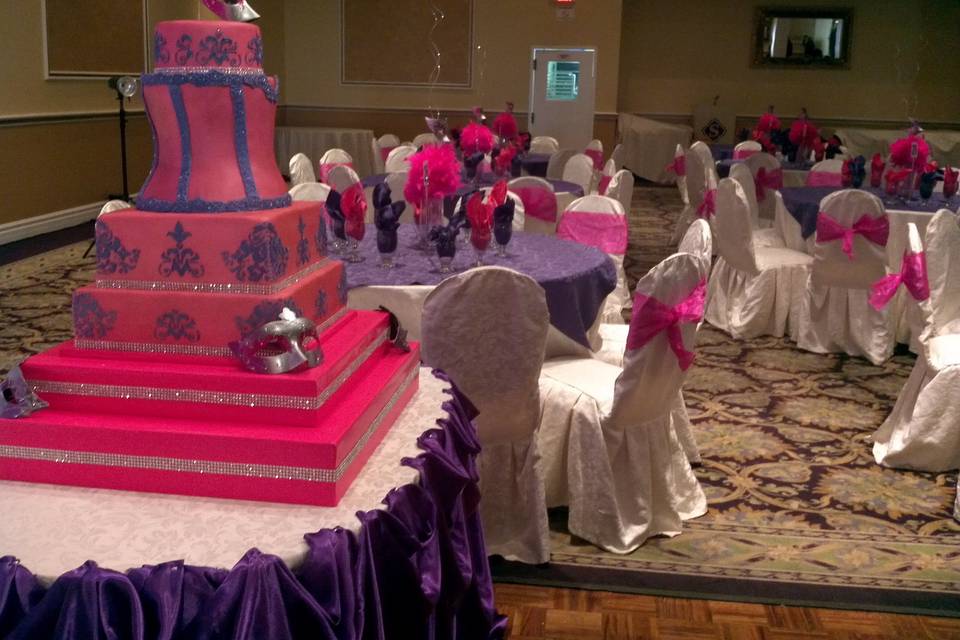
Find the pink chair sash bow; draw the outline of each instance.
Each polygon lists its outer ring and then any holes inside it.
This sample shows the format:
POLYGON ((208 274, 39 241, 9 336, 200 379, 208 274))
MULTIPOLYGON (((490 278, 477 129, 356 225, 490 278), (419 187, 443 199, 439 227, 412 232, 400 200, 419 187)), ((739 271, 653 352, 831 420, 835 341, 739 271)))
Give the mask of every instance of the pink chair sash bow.
POLYGON ((765 199, 767 189, 780 190, 783 186, 783 173, 782 169, 775 169, 768 171, 763 167, 760 167, 755 177, 755 191, 758 202, 765 199))
POLYGON ((755 149, 740 149, 738 150, 734 150, 733 157, 734 160, 740 160, 745 159, 759 152, 755 149))
POLYGON ((386 162, 390 152, 394 150, 397 146, 387 146, 385 147, 380 147, 380 151, 381 157, 384 163, 386 162))
POLYGON ((519 187, 512 189, 520 199, 524 206, 524 214, 543 221, 550 222, 556 222, 557 216, 557 199, 555 193, 544 188, 529 186, 527 187, 519 187))
POLYGON ((686 371, 694 361, 695 354, 685 348, 679 326, 682 323, 696 323, 702 319, 705 304, 706 282, 702 280, 685 300, 670 308, 658 300, 639 293, 635 296, 633 314, 627 339, 627 349, 632 351, 643 347, 659 333, 666 331, 669 346, 677 358, 680 369, 686 371))
POLYGON ((598 187, 598 192, 600 195, 604 195, 612 179, 612 176, 602 175, 599 180, 598 187))
POLYGON ((698 206, 697 211, 698 217, 708 220, 716 214, 716 205, 717 189, 710 189, 705 192, 703 202, 698 206))
POLYGON ((843 186, 843 178, 842 174, 828 171, 810 171, 807 176, 805 182, 806 186, 816 186, 839 187, 843 186))
POLYGON ((889 234, 889 222, 886 216, 875 217, 865 214, 858 218, 851 228, 847 228, 832 217, 821 211, 818 215, 817 221, 816 238, 817 243, 827 242, 842 239, 842 250, 852 261, 853 257, 853 241, 854 235, 858 234, 878 246, 886 246, 889 234))
POLYGON ((602 170, 603 164, 603 153, 601 150, 593 149, 586 149, 583 154, 587 155, 592 161, 595 170, 602 170))
POLYGON ((930 293, 924 252, 913 253, 908 250, 904 252, 900 272, 886 275, 872 285, 869 302, 875 309, 880 310, 889 303, 902 282, 913 298, 918 301, 927 299, 930 293))
POLYGON ((627 243, 627 226, 625 216, 613 213, 594 213, 579 211, 566 211, 562 217, 557 232, 558 237, 594 247, 608 254, 619 255, 625 254, 627 243))
POLYGON ((681 155, 678 155, 669 163, 665 167, 665 171, 674 173, 679 177, 683 177, 686 175, 685 166, 685 156, 681 155))

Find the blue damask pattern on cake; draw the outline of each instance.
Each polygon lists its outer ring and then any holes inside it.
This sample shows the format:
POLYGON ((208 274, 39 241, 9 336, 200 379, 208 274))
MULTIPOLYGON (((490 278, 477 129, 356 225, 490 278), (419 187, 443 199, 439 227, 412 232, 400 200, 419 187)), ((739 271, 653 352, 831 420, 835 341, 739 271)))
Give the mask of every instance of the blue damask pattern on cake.
POLYGON ((177 41, 177 51, 174 58, 178 65, 186 65, 193 56, 192 45, 192 37, 187 34, 182 34, 177 41))
POLYGON ((206 272, 199 255, 194 249, 184 246, 186 240, 193 235, 185 229, 181 222, 177 221, 173 229, 165 234, 174 240, 176 246, 165 249, 161 255, 158 269, 160 274, 166 277, 176 274, 181 277, 188 275, 195 277, 200 277, 206 272))
POLYGON ((327 238, 326 225, 323 212, 318 217, 318 225, 314 240, 315 240, 315 247, 319 258, 320 257, 324 257, 327 253, 327 238))
POLYGON ((225 62, 230 66, 239 66, 240 62, 240 56, 238 55, 236 42, 218 31, 218 34, 207 36, 201 40, 196 57, 197 62, 201 65, 206 65, 214 62, 217 66, 223 66, 225 62))
POLYGON ((246 318, 238 316, 235 317, 235 324, 241 336, 246 336, 256 329, 267 323, 279 319, 280 314, 286 306, 299 317, 304 317, 304 313, 292 298, 287 298, 280 300, 267 300, 257 304, 251 312, 246 318))
POLYGON ((165 64, 169 62, 170 58, 170 53, 167 48, 167 41, 161 32, 156 32, 154 39, 154 59, 156 63, 165 64))
POLYGON ((297 247, 299 264, 303 265, 309 262, 309 243, 305 235, 306 225, 302 216, 299 216, 298 229, 300 238, 297 247))
POLYGON ((136 268, 140 255, 140 249, 129 250, 124 246, 119 237, 115 235, 106 223, 99 219, 95 222, 97 269, 98 273, 105 274, 127 273, 136 268))
POLYGON ((249 51, 246 56, 246 63, 251 64, 262 65, 264 57, 262 40, 260 36, 256 36, 250 40, 247 46, 249 51))
POLYGON ((315 315, 318 320, 326 315, 327 311, 327 292, 321 288, 317 293, 314 304, 315 315))
POLYGON ((338 296, 341 304, 346 304, 347 300, 348 292, 346 270, 342 267, 341 272, 340 279, 338 283, 338 296))
POLYGON ((74 296, 72 308, 75 333, 76 337, 90 339, 104 339, 114 327, 117 317, 117 311, 108 311, 101 307, 96 298, 91 293, 79 293, 74 296))
POLYGON ((200 338, 200 333, 195 320, 187 314, 176 310, 170 310, 157 318, 154 331, 154 337, 158 340, 172 340, 177 341, 184 340, 188 342, 197 342, 200 338))
POLYGON ((226 251, 222 253, 225 264, 240 282, 256 282, 276 280, 285 273, 289 254, 273 224, 269 222, 264 222, 255 226, 249 235, 233 253, 226 251))

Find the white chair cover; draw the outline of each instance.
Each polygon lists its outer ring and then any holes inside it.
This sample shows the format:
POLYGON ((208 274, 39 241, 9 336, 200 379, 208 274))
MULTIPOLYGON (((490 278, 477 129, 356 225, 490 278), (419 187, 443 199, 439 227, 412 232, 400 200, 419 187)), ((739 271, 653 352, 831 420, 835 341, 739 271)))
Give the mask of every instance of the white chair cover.
POLYGON ((568 159, 564 167, 562 175, 562 180, 574 183, 582 187, 586 195, 590 193, 594 178, 594 164, 590 157, 584 154, 575 154, 568 159))
POLYGON ((591 195, 575 199, 563 213, 557 228, 557 236, 565 239, 595 247, 606 253, 614 262, 617 272, 617 285, 614 291, 607 296, 602 313, 602 322, 623 324, 622 311, 629 298, 629 290, 627 286, 623 263, 628 237, 628 227, 625 212, 620 202, 605 196, 591 195))
POLYGON ((104 214, 119 210, 127 209, 134 207, 131 203, 127 201, 119 199, 113 199, 105 202, 98 213, 98 217, 104 214))
POLYGON ((446 279, 427 296, 422 311, 422 358, 426 365, 443 369, 480 411, 476 424, 482 449, 478 463, 482 497, 480 509, 488 552, 529 563, 541 564, 549 559, 548 524, 536 434, 540 411, 539 379, 550 320, 543 289, 531 278, 501 267, 480 267, 446 279))
POLYGON ((289 160, 289 170, 291 187, 299 184, 306 183, 317 182, 316 174, 311 161, 304 153, 297 153, 289 160))
MULTIPOLYGON (((921 337, 923 349, 890 415, 874 435, 873 451, 876 462, 884 466, 939 472, 960 467, 960 228, 953 213, 944 209, 937 213, 926 229, 926 258, 929 298, 919 304, 926 323, 921 337)), ((908 225, 910 250, 916 252, 923 248, 913 223, 908 225)))
POLYGON ((330 149, 324 153, 319 162, 319 181, 328 183, 330 171, 339 166, 345 166, 353 169, 353 160, 349 153, 341 149, 330 149))
POLYGON ((598 139, 592 139, 585 148, 589 150, 594 150, 598 151, 603 152, 604 147, 602 141, 598 139))
POLYGON ((543 407, 539 437, 545 461, 548 505, 569 504, 569 531, 613 553, 630 553, 651 536, 680 534, 683 521, 706 513, 706 499, 672 427, 672 412, 687 372, 667 339, 670 332, 678 332, 682 350, 693 349, 698 319, 688 316, 670 328, 656 332, 644 342, 643 335, 652 314, 645 311, 659 305, 672 308, 689 299, 703 295, 700 260, 689 254, 676 254, 664 260, 639 281, 623 369, 594 359, 559 359, 545 362, 540 382, 543 407))
POLYGON ((686 176, 685 153, 682 145, 677 143, 673 161, 671 165, 673 174, 676 176, 676 182, 681 199, 685 207, 689 204, 689 199, 686 184, 687 181, 686 176))
POLYGON ((536 136, 531 139, 530 151, 531 153, 552 154, 560 150, 559 143, 556 138, 549 136, 536 136))
POLYGON ((619 201, 623 207, 625 212, 629 214, 631 208, 634 185, 634 178, 632 173, 628 170, 619 170, 613 176, 607 186, 605 191, 602 195, 613 198, 619 201))
MULTIPOLYGON (((704 210, 704 201, 709 191, 716 188, 715 167, 708 147, 702 143, 698 141, 685 152, 683 162, 685 173, 684 187, 687 195, 686 205, 681 212, 674 229, 672 242, 678 243, 685 233, 690 224, 699 217, 709 217, 713 215, 712 210, 704 210)), ((676 164, 676 156, 674 162, 676 164)))
POLYGON ((611 153, 610 158, 614 163, 615 171, 622 169, 624 165, 624 148, 622 143, 617 143, 614 148, 613 152, 611 153))
MULTIPOLYGON (((784 247, 785 243, 780 234, 780 230, 776 227, 771 227, 771 221, 759 218, 759 208, 756 196, 756 187, 753 176, 748 166, 742 163, 731 166, 729 177, 737 181, 742 187, 746 196, 750 211, 752 224, 754 228, 754 241, 757 246, 776 247, 784 247)), ((768 192, 765 197, 780 198, 779 192, 768 192)))
POLYGON ((360 182, 359 176, 351 167, 344 165, 335 165, 329 172, 325 182, 333 189, 342 194, 346 189, 355 184, 360 182))
POLYGON ((400 140, 395 134, 384 134, 374 140, 374 161, 376 173, 386 173, 386 161, 391 151, 400 145, 400 140))
POLYGON ((432 144, 436 144, 438 141, 435 135, 430 132, 418 134, 414 139, 412 143, 414 147, 418 148, 422 146, 432 144))
POLYGON ((409 171, 408 157, 416 153, 417 148, 411 144, 402 144, 393 149, 388 155, 385 164, 385 171, 389 173, 404 172, 409 171))
POLYGON ((377 140, 378 144, 383 148, 390 148, 399 146, 401 143, 399 137, 393 134, 382 134, 377 140))
POLYGON ((753 239, 753 228, 746 194, 741 184, 729 177, 720 181, 717 193, 716 214, 713 226, 713 246, 719 257, 710 276, 706 320, 736 338, 750 338, 762 335, 784 336, 796 323, 812 258, 805 254, 783 248, 757 246, 753 239))
POLYGON ((843 159, 827 159, 816 163, 812 166, 805 179, 805 185, 810 186, 833 186, 838 187, 842 186, 842 177, 843 159))
POLYGON ((612 157, 606 161, 603 167, 602 174, 605 176, 612 177, 617 171, 616 164, 612 157))
POLYGON ((289 193, 294 201, 314 201, 325 202, 331 189, 329 185, 324 184, 317 182, 300 183, 292 187, 289 191, 289 193))
POLYGON ((705 178, 708 182, 711 175, 715 184, 720 180, 716 168, 716 162, 708 145, 701 141, 697 141, 692 144, 690 148, 699 158, 704 168, 705 178))
POLYGON ((737 160, 744 159, 754 154, 762 151, 762 147, 759 142, 752 140, 748 140, 736 144, 733 149, 733 159, 737 160))
POLYGON ((546 178, 558 180, 562 179, 566 164, 570 158, 576 155, 576 151, 571 149, 560 149, 551 155, 549 160, 546 174, 546 178))
POLYGON ((557 198, 551 183, 542 178, 530 176, 511 179, 508 185, 508 190, 516 194, 522 202, 524 213, 524 231, 546 235, 556 235, 558 212, 557 198))
POLYGON ((853 235, 851 257, 844 252, 845 241, 841 239, 826 241, 821 238, 821 229, 831 219, 848 230, 865 223, 888 224, 883 204, 876 196, 862 190, 848 189, 832 193, 821 201, 817 235, 814 247, 814 260, 800 314, 797 341, 799 348, 818 353, 838 352, 863 356, 877 365, 889 359, 894 347, 896 314, 888 307, 878 311, 869 304, 870 287, 886 273, 887 262, 886 239, 880 244, 871 241, 859 233, 853 235))
POLYGON ((753 154, 744 160, 744 164, 749 168, 755 182, 755 192, 760 220, 764 221, 761 226, 769 226, 773 224, 776 208, 776 200, 774 196, 783 186, 783 170, 778 159, 770 154, 761 152, 753 154))

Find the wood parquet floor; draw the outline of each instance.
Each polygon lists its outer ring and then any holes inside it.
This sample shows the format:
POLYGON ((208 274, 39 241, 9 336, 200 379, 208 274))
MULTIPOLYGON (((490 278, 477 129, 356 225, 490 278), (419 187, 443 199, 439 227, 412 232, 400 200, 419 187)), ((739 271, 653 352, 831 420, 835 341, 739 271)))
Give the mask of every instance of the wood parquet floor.
POLYGON ((960 619, 859 611, 664 597, 508 584, 495 584, 497 610, 509 618, 508 640, 552 639, 557 640, 939 640, 960 639, 960 619))

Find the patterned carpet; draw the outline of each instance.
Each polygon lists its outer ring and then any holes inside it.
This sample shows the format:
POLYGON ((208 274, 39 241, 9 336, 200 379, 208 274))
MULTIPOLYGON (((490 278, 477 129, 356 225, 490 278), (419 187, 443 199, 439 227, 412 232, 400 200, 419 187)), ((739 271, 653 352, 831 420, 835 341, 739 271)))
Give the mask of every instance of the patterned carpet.
MULTIPOLYGON (((533 568, 495 562, 496 579, 638 591, 940 613, 960 613, 960 525, 950 517, 957 473, 937 474, 894 471, 873 464, 868 437, 890 411, 914 361, 911 355, 898 355, 880 368, 856 357, 816 355, 796 350, 787 340, 765 338, 743 342, 705 326, 699 337, 698 358, 684 390, 704 462, 697 472, 710 500, 709 514, 686 524, 684 534, 672 539, 654 539, 626 557, 606 553, 568 535, 563 511, 553 512, 553 558, 549 566, 533 568)), ((83 242, 0 268, 0 371, 5 372, 14 362, 71 337, 70 290, 92 278, 93 258, 81 258, 89 243, 83 242)), ((671 223, 681 204, 674 188, 639 187, 635 190, 630 222, 630 245, 624 265, 632 282, 670 252, 671 223)))

